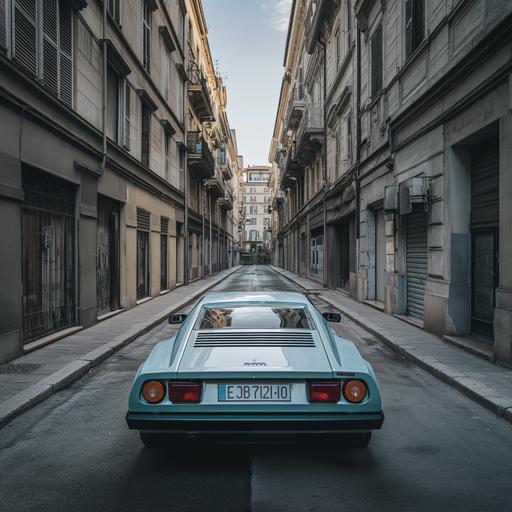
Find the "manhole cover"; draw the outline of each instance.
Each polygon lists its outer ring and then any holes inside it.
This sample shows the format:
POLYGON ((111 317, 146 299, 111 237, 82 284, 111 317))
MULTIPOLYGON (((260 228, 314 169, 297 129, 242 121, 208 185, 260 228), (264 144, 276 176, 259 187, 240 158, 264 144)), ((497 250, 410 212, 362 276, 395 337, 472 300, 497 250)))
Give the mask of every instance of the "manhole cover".
POLYGON ((0 374, 20 374, 29 373, 41 367, 41 364, 37 364, 33 363, 33 364, 28 363, 12 364, 8 363, 6 364, 0 365, 0 374))

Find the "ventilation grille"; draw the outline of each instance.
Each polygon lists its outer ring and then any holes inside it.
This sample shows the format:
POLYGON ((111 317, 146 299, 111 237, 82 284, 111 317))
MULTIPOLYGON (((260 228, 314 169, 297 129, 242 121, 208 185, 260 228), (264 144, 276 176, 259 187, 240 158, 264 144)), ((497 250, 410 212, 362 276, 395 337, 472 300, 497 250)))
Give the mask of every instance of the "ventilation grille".
POLYGON ((195 342, 195 347, 314 347, 315 345, 311 332, 288 332, 284 331, 266 332, 232 332, 223 330, 218 332, 198 332, 195 342))
POLYGON ((137 208, 137 229, 147 231, 151 230, 150 229, 150 212, 140 208, 137 208))

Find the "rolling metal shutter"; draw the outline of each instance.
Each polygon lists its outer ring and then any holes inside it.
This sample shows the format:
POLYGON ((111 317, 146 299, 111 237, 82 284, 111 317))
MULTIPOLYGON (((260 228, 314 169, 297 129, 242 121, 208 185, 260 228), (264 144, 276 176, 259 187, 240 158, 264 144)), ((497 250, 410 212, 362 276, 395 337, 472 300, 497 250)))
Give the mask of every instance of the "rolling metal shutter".
POLYGON ((484 146, 479 146, 472 151, 471 157, 472 161, 471 170, 471 230, 487 228, 493 228, 499 225, 499 144, 492 140, 486 142, 484 146))
POLYGON ((424 304, 425 284, 427 276, 428 266, 427 253, 428 255, 427 228, 427 213, 423 212, 413 212, 407 217, 406 238, 406 256, 407 278, 407 313, 411 316, 423 320, 424 312, 424 304))
POLYGON ((6 15, 5 2, 1 1, 0 2, 0 48, 4 49, 5 47, 6 49, 6 15))

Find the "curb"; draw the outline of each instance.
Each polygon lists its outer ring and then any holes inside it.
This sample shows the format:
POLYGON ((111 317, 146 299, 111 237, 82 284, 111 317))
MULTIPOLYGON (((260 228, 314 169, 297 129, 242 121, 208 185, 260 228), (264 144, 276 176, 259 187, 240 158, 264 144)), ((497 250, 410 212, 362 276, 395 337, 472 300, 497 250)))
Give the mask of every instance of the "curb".
MULTIPOLYGON (((512 410, 510 398, 504 397, 488 398, 495 394, 492 389, 465 375, 450 374, 447 366, 433 359, 429 361, 425 358, 414 354, 414 350, 409 350, 400 345, 394 338, 394 336, 339 304, 334 303, 331 299, 326 298, 321 291, 317 296, 332 307, 340 311, 346 316, 369 332, 391 349, 406 360, 415 364, 428 372, 437 378, 453 387, 468 397, 512 424, 512 410)), ((289 276, 269 266, 270 269, 308 292, 306 288, 289 276)))
POLYGON ((140 329, 133 328, 126 333, 115 338, 110 342, 87 353, 36 383, 32 385, 0 404, 0 429, 17 417, 55 393, 65 388, 88 373, 90 369, 95 368, 118 351, 165 320, 169 315, 181 309, 192 302, 205 292, 223 281, 239 270, 241 266, 233 267, 232 271, 213 283, 200 289, 195 293, 176 304, 155 315, 148 320, 142 323, 140 329))

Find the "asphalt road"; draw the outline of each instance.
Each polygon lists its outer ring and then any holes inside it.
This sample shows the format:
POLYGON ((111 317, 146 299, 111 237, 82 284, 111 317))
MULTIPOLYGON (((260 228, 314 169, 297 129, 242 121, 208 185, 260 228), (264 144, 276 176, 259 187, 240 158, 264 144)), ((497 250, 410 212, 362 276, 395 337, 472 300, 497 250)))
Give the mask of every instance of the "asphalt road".
MULTIPOLYGON (((382 431, 375 433, 368 450, 340 452, 334 449, 291 445, 273 446, 221 446, 185 456, 167 452, 154 452, 144 449, 136 432, 127 429, 124 418, 130 385, 135 371, 157 341, 170 335, 174 329, 167 324, 160 325, 112 357, 95 371, 18 418, 0 432, 0 508, 1 512, 22 511, 96 511, 257 512, 458 511, 512 511, 512 426, 417 367, 399 359, 367 332, 345 317, 337 329, 356 343, 363 354, 373 364, 380 382, 386 419, 382 431)), ((296 286, 265 267, 245 267, 216 287, 217 291, 252 290, 297 290, 296 286)), ((313 297, 320 310, 330 310, 324 303, 313 297)))

